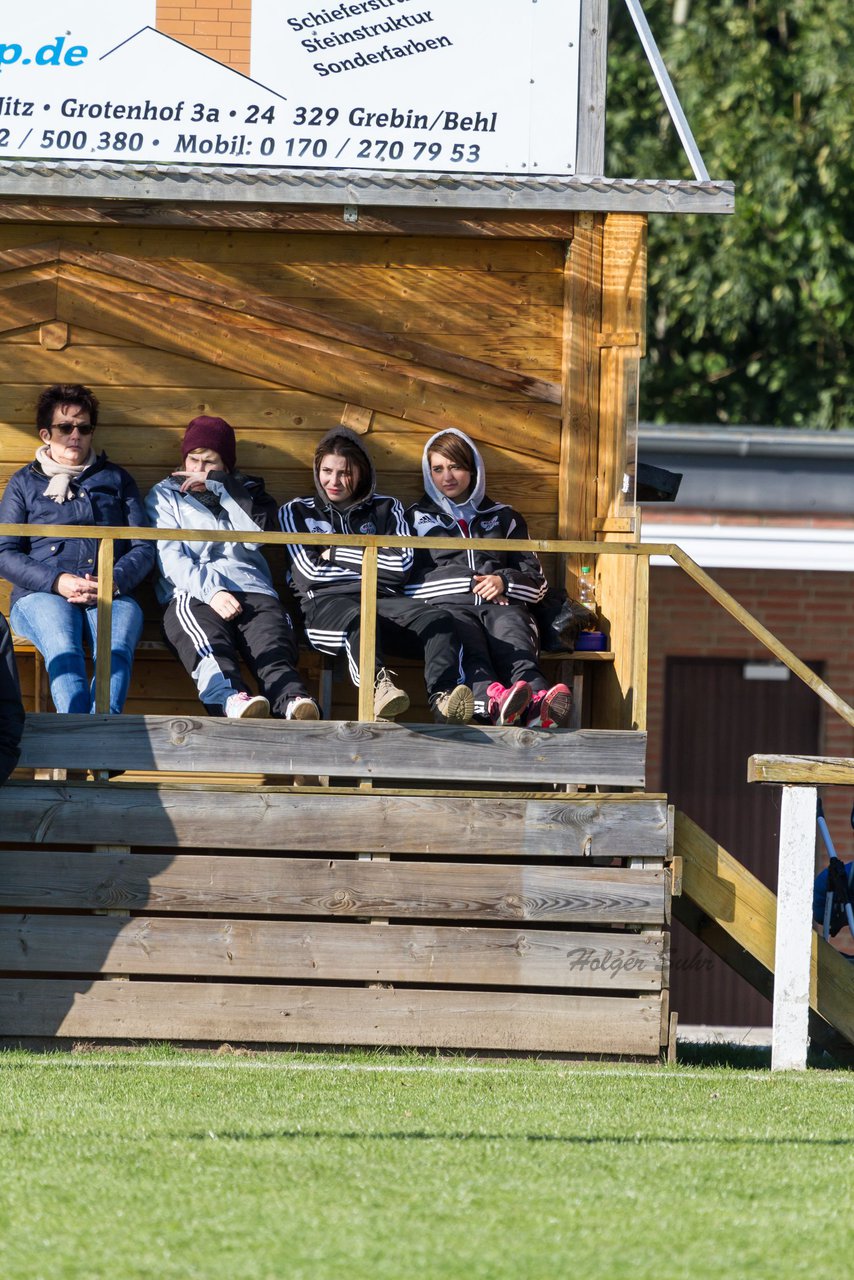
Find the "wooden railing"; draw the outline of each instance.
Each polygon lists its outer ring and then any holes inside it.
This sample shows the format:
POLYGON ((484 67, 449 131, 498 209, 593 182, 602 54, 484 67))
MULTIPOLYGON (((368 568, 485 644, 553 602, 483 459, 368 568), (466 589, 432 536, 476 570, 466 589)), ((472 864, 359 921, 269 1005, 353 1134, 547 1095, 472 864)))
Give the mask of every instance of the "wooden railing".
POLYGON ((813 891, 818 785, 854 785, 854 759, 798 756, 753 755, 748 761, 748 781, 782 785, 774 972, 772 1069, 805 1069, 807 1060, 809 1007, 814 968, 813 891))
MULTIPOLYGON (((0 526, 0 537, 58 537, 99 540, 96 690, 96 711, 109 710, 110 647, 114 545, 116 540, 174 541, 177 535, 186 542, 248 542, 269 546, 306 545, 362 547, 366 549, 362 570, 359 720, 373 720, 373 680, 374 658, 376 642, 377 548, 423 547, 422 538, 384 535, 345 535, 217 530, 189 530, 24 524, 0 526)), ((430 549, 512 550, 580 557, 594 561, 598 557, 615 555, 646 559, 653 557, 668 557, 781 662, 816 693, 845 722, 854 728, 854 709, 675 544, 597 542, 560 539, 513 540, 448 538, 430 538, 430 549)), ((646 616, 635 618, 636 628, 646 629, 646 616)))

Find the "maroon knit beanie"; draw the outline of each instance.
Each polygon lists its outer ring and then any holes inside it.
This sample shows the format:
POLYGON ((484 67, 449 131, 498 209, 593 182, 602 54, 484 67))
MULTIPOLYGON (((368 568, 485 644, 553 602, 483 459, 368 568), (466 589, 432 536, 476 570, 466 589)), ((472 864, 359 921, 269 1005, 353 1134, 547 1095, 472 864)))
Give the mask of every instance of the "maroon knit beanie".
POLYGON ((234 470, 236 462, 236 444, 234 430, 223 418, 202 415, 195 418, 189 423, 182 441, 182 458, 186 458, 189 453, 198 450, 209 449, 218 453, 229 472, 234 470))

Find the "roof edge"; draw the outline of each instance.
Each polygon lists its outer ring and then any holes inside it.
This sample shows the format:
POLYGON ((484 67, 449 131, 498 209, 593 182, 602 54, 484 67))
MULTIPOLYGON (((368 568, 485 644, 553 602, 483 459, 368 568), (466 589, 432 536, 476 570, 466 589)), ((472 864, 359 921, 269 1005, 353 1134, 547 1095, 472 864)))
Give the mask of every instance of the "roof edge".
POLYGON ((839 458, 854 459, 854 431, 820 431, 791 427, 745 426, 721 427, 712 425, 639 423, 639 444, 644 453, 691 454, 767 457, 839 458))
POLYGON ((0 190, 3 198, 131 199, 135 201, 220 201, 224 203, 400 206, 451 207, 512 210, 565 210, 728 214, 734 212, 734 184, 728 181, 648 180, 577 175, 570 177, 459 174, 168 165, 112 165, 90 162, 10 161, 0 164, 0 190))

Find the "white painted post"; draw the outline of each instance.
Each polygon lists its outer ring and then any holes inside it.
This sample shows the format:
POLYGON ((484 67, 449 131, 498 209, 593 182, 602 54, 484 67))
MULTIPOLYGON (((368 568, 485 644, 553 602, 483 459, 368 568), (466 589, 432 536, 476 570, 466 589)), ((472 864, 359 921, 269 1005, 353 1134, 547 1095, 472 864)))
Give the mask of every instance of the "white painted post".
POLYGON ((815 865, 815 843, 817 790, 813 787, 786 785, 782 789, 777 905, 773 1010, 772 1070, 805 1069, 807 1057, 812 931, 812 893, 815 865))

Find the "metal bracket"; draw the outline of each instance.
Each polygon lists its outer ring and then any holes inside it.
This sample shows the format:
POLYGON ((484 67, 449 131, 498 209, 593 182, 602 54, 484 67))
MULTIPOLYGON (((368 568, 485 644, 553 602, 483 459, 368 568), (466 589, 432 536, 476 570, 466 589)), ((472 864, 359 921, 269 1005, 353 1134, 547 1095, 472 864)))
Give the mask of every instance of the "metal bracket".
POLYGON ((629 12, 671 118, 697 181, 709 182, 710 178, 675 90, 643 10, 641 0, 625 0, 629 12))

